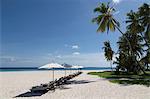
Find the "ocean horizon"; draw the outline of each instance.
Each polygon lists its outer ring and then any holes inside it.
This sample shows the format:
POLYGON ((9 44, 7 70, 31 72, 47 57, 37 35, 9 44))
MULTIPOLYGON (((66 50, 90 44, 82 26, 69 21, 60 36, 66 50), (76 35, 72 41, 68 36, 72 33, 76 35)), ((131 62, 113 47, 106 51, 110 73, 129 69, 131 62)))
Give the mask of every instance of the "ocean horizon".
MULTIPOLYGON (((38 69, 38 67, 0 67, 0 72, 12 72, 25 71, 44 71, 53 70, 51 69, 38 69)), ((80 70, 111 70, 111 68, 109 67, 85 67, 80 70)), ((65 70, 63 69, 57 68, 54 70, 65 70)), ((69 69, 69 68, 66 70, 78 70, 76 69, 71 69, 73 68, 69 69)))

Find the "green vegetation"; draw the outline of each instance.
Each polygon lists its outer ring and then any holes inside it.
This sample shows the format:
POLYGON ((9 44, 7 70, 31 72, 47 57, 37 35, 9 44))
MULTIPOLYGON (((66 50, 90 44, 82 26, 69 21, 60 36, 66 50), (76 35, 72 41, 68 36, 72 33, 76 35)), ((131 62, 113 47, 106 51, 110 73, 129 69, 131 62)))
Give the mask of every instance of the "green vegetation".
POLYGON ((114 72, 110 71, 107 71, 103 72, 91 72, 87 74, 93 75, 97 75, 97 76, 105 78, 109 80, 110 82, 115 83, 126 85, 130 85, 135 84, 148 86, 149 88, 150 84, 150 71, 146 73, 148 74, 146 75, 141 75, 143 74, 139 75, 135 75, 132 73, 128 74, 124 72, 120 72, 120 74, 118 75, 114 72))
POLYGON ((110 61, 111 68, 113 71, 112 64, 112 63, 114 52, 111 47, 110 44, 110 43, 111 42, 108 41, 104 42, 104 47, 103 47, 105 54, 105 59, 106 57, 107 61, 110 61))
POLYGON ((112 62, 115 64, 116 64, 116 70, 115 74, 120 75, 122 71, 123 72, 128 73, 126 74, 132 73, 135 75, 141 74, 142 73, 145 75, 147 75, 146 70, 149 70, 150 66, 149 67, 150 63, 150 5, 145 3, 141 6, 139 7, 137 11, 135 11, 131 10, 128 14, 127 12, 127 19, 125 20, 126 24, 126 31, 121 31, 119 22, 115 19, 114 14, 116 10, 115 11, 114 5, 112 5, 109 3, 100 3, 94 10, 95 13, 97 13, 97 17, 93 18, 93 20, 92 21, 98 25, 97 33, 98 32, 104 33, 103 32, 115 31, 116 29, 122 34, 117 43, 118 47, 118 49, 116 52, 112 50, 111 46, 109 42, 109 41, 104 42, 104 49, 105 57, 107 60, 108 61, 112 61, 113 55, 115 53, 117 57, 116 56, 116 61, 112 62))
POLYGON ((150 86, 150 36, 150 5, 145 3, 141 6, 139 7, 137 11, 135 11, 131 10, 128 14, 127 12, 127 16, 126 20, 122 20, 126 22, 126 31, 121 31, 120 27, 120 23, 115 19, 114 14, 116 10, 115 9, 114 5, 111 5, 111 3, 101 3, 94 9, 94 13, 98 16, 94 18, 93 17, 92 22, 96 23, 98 26, 97 32, 104 33, 104 32, 109 33, 109 31, 115 32, 117 30, 122 34, 119 38, 118 43, 117 41, 118 49, 116 52, 112 50, 109 40, 104 42, 104 48, 103 46, 105 58, 112 63, 112 62, 114 54, 116 54, 116 59, 113 63, 117 65, 115 71, 99 72, 92 72, 87 74, 96 75, 108 79, 110 82, 122 84, 140 84, 148 86, 150 86))

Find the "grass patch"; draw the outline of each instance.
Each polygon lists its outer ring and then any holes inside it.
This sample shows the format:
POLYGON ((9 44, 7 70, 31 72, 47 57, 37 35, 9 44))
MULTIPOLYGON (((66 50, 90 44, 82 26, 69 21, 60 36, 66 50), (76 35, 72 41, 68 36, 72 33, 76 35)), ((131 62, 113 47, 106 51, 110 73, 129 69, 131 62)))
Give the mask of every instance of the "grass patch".
POLYGON ((122 72, 118 75, 114 73, 116 72, 107 71, 103 71, 105 72, 90 72, 87 74, 93 75, 97 75, 97 76, 105 78, 109 80, 110 82, 115 83, 127 85, 131 85, 135 84, 144 85, 149 87, 150 85, 150 71, 147 71, 147 74, 149 75, 137 75, 129 74, 122 72))

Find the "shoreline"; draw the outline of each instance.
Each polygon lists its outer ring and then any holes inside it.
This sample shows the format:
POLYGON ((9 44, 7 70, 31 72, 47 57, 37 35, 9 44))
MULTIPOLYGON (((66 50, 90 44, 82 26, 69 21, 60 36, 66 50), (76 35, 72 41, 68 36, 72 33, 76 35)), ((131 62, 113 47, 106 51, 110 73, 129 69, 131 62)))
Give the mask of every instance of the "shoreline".
MULTIPOLYGON (((17 67, 9 68, 11 67, 8 67, 4 68, 0 68, 0 72, 13 72, 26 71, 50 71, 53 69, 38 69, 38 67, 29 67, 31 68, 25 67, 26 68, 17 67)), ((109 67, 85 67, 80 70, 111 70, 111 68, 109 67)), ((79 69, 74 69, 70 68, 72 69, 67 69, 65 70, 69 70, 74 71, 79 69)), ((62 71, 66 69, 55 69, 55 71, 60 70, 62 71)))

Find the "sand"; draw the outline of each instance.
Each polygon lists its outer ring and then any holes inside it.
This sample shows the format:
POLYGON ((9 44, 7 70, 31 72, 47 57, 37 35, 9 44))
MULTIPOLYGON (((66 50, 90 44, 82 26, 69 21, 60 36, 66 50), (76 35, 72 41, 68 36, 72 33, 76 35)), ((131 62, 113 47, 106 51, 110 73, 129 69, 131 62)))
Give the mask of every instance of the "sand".
MULTIPOLYGON (((33 86, 39 85, 42 83, 47 83, 52 80, 52 72, 48 71, 23 71, 19 72, 0 72, 0 99, 46 99, 150 99, 150 87, 148 87, 141 85, 122 85, 110 83, 108 80, 91 75, 87 75, 87 72, 90 72, 88 71, 83 71, 84 73, 73 79, 75 82, 75 83, 67 85, 62 86, 62 88, 57 89, 54 91, 50 91, 46 93, 41 96, 27 97, 21 97, 13 98, 16 96, 23 93, 27 92, 33 86)), ((55 78, 58 78, 65 75, 64 71, 55 71, 55 78)), ((68 73, 68 74, 73 72, 70 71, 66 72, 68 73)))

